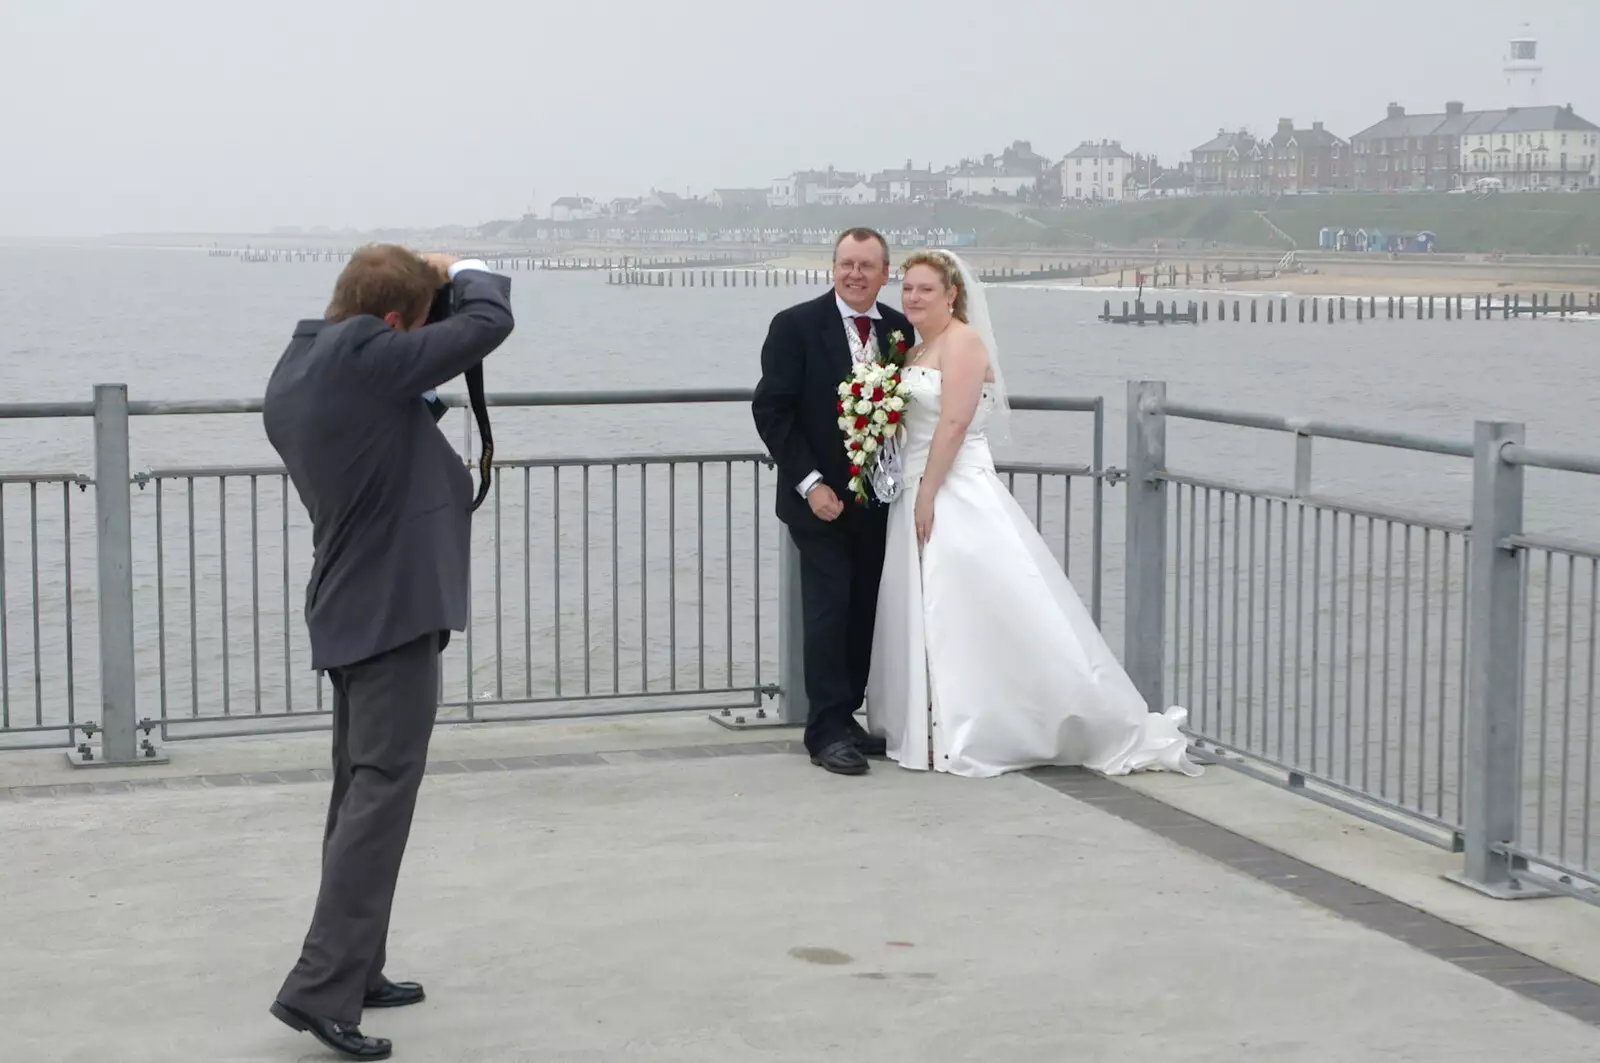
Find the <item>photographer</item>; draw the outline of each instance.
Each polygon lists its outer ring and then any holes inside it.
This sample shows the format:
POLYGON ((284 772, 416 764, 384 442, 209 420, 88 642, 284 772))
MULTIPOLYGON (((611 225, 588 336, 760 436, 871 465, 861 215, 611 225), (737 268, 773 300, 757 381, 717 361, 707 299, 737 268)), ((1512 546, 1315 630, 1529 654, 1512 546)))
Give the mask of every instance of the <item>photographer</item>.
POLYGON ((478 365, 513 332, 508 278, 488 272, 486 264, 380 244, 357 250, 338 279, 325 319, 301 321, 268 382, 263 413, 265 428, 311 518, 315 555, 305 603, 314 669, 326 672, 333 688, 333 779, 318 899, 303 950, 270 1009, 277 1018, 350 1058, 387 1059, 391 1043, 360 1033, 362 1009, 420 1003, 422 986, 388 981, 383 972, 390 910, 437 710, 440 650, 468 620, 472 478, 438 427, 424 395, 478 365), (454 311, 436 323, 425 323, 443 285, 450 287, 454 311))

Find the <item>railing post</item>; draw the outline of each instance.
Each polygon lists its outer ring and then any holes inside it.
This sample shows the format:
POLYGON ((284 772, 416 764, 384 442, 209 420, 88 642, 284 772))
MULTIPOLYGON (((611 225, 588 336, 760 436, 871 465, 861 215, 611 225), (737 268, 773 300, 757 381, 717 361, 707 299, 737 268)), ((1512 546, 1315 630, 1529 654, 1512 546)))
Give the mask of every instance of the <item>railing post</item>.
POLYGON ((101 706, 99 758, 87 753, 87 743, 68 754, 70 762, 80 766, 108 766, 138 763, 136 688, 135 684, 131 528, 131 488, 127 386, 123 384, 97 384, 93 392, 94 473, 96 513, 97 596, 101 706))
POLYGON ((1154 477, 1166 469, 1166 421, 1160 407, 1167 394, 1164 382, 1129 381, 1127 397, 1127 497, 1126 510, 1124 667, 1152 711, 1166 709, 1163 689, 1166 534, 1166 483, 1154 477))
POLYGON ((1536 895, 1539 891, 1522 889, 1512 877, 1513 858, 1494 847, 1515 841, 1520 817, 1519 762, 1521 747, 1521 644, 1523 625, 1519 554, 1507 541, 1523 529, 1523 470, 1502 458, 1505 446, 1524 442, 1524 425, 1506 422, 1477 422, 1474 441, 1474 492, 1468 596, 1468 677, 1465 728, 1466 774, 1464 780, 1464 871, 1449 877, 1477 891, 1501 898, 1536 895))
POLYGON ((1303 500, 1310 496, 1312 480, 1313 437, 1307 433, 1296 431, 1295 438, 1294 497, 1303 500))
POLYGON ((779 680, 781 691, 778 708, 780 720, 784 725, 805 725, 809 710, 809 700, 806 692, 804 668, 804 629, 801 587, 800 555, 786 526, 779 531, 779 680))

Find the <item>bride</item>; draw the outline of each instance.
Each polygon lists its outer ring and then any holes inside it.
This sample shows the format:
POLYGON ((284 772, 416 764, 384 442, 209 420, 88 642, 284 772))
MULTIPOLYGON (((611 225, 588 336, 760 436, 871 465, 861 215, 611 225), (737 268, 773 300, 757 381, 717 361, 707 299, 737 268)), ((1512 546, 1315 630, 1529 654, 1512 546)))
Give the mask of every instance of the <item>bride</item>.
POLYGON ((912 253, 903 266, 902 308, 922 341, 907 354, 901 387, 909 399, 899 441, 903 486, 891 505, 866 696, 869 730, 885 738, 888 755, 902 766, 983 778, 1037 765, 1080 765, 1111 776, 1139 770, 1169 770, 1197 776, 1180 729, 1186 711, 1151 712, 1110 649, 1045 543, 995 473, 988 438, 1002 438, 1010 412, 982 290, 960 259, 947 251, 912 253))

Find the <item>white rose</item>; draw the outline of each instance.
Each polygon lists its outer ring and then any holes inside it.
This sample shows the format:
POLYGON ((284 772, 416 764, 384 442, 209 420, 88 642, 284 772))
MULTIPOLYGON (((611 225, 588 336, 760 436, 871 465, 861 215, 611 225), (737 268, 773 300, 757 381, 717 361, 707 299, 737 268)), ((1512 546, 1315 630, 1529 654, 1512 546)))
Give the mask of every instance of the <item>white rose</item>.
POLYGON ((838 418, 838 425, 841 430, 848 431, 853 426, 854 422, 852 418, 842 416, 838 418))
POLYGON ((879 445, 877 439, 869 435, 863 441, 862 448, 866 453, 870 454, 876 451, 879 445))
POLYGON ((872 416, 873 421, 879 425, 884 425, 888 423, 888 418, 887 413, 883 410, 879 408, 872 416))
POLYGON ((848 487, 853 492, 858 492, 861 488, 861 478, 858 476, 850 479, 848 483, 848 487))
POLYGON ((905 400, 897 395, 887 397, 884 404, 890 411, 900 411, 904 409, 905 405, 905 400))
POLYGON ((841 398, 848 397, 851 392, 851 386, 849 382, 841 382, 838 387, 837 392, 841 398))
POLYGON ((870 414, 874 408, 873 404, 869 399, 861 398, 855 404, 854 410, 857 414, 862 415, 870 414))

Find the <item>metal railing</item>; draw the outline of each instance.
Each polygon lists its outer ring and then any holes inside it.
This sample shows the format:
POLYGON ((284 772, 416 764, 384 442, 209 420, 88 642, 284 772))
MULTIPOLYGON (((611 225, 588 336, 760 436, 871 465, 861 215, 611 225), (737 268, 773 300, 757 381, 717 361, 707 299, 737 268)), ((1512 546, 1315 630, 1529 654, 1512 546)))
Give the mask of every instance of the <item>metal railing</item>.
MULTIPOLYGON (((1462 881, 1498 896, 1527 896, 1552 888, 1600 902, 1595 686, 1600 628, 1600 546, 1539 536, 1523 527, 1523 469, 1600 475, 1600 459, 1527 449, 1521 426, 1483 421, 1470 442, 1169 402, 1161 383, 1129 384, 1126 470, 1107 466, 1100 398, 1016 398, 1018 409, 1092 414, 1090 461, 1004 464, 1001 475, 1102 620, 1106 485, 1128 481, 1120 588, 1105 619, 1122 625, 1123 664, 1152 705, 1187 705, 1195 744, 1211 759, 1463 854, 1462 881), (1317 438, 1472 461, 1472 512, 1463 520, 1322 496, 1312 491, 1312 446, 1317 438), (1245 484, 1168 466, 1165 432, 1172 419, 1277 433, 1295 440, 1290 485, 1245 484)), ((159 756, 153 741, 327 726, 328 690, 311 670, 300 604, 311 557, 304 511, 276 465, 130 469, 129 419, 258 413, 259 402, 130 402, 122 385, 97 387, 94 402, 0 406, 0 418, 92 418, 95 471, 0 475, 0 744, 66 744, 78 762, 127 763, 159 756)), ((804 718, 796 555, 770 510, 775 474, 760 451, 505 458, 474 524, 472 621, 445 654, 444 722, 707 711, 727 726, 788 725, 804 718)), ((514 408, 748 403, 746 390, 495 394, 492 405, 514 408)), ((474 454, 470 417, 461 452, 474 454)))
MULTIPOLYGON (((0 745, 76 744, 75 762, 120 763, 157 758, 156 742, 326 727, 332 688, 310 668, 302 595, 312 560, 308 520, 283 468, 273 464, 131 468, 129 420, 259 414, 260 401, 129 401, 123 385, 99 386, 91 403, 0 405, 0 419, 89 418, 95 423, 95 476, 66 473, 10 475, 0 485, 0 745)), ((779 586, 792 561, 788 540, 771 511, 776 486, 770 460, 758 450, 500 459, 489 498, 473 520, 473 594, 470 624, 445 651, 441 722, 474 722, 706 710, 731 727, 804 719, 803 685, 780 682, 780 670, 798 658, 799 629, 782 614, 779 586)), ((1069 571, 1083 571, 1097 618, 1102 595, 1103 406, 1098 399, 1017 398, 1018 408, 1092 414, 1091 463, 1021 463, 1001 467, 1002 475, 1069 571)), ((522 393, 490 395, 491 406, 513 409, 750 403, 749 390, 522 393)), ((476 454, 471 419, 463 409, 462 454, 476 454)))
POLYGON ((1521 425, 1481 421, 1471 442, 1170 402, 1159 382, 1129 385, 1126 664, 1152 705, 1176 702, 1191 709, 1191 734, 1216 762, 1290 787, 1315 799, 1465 855, 1460 881, 1497 896, 1530 896, 1556 889, 1600 904, 1600 842, 1595 831, 1594 645, 1600 632, 1600 547, 1525 534, 1523 527, 1523 466, 1600 474, 1600 459, 1527 450, 1521 425), (1312 447, 1319 438, 1472 460, 1474 473, 1470 521, 1322 497, 1312 491, 1312 447), (1292 486, 1273 488, 1175 470, 1166 459, 1166 427, 1172 418, 1289 434, 1295 442, 1292 486))

